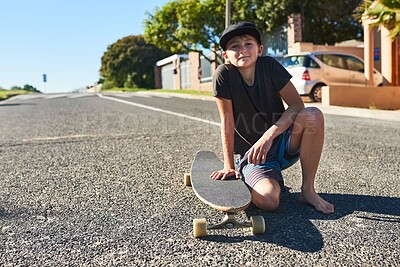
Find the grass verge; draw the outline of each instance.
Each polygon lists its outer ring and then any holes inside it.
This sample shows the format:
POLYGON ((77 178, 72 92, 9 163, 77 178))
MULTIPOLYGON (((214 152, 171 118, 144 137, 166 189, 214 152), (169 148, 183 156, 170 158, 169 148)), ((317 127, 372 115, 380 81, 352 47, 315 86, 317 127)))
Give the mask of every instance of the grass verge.
POLYGON ((30 92, 31 91, 21 90, 0 90, 0 101, 5 100, 13 96, 14 96, 22 94, 26 94, 30 92))

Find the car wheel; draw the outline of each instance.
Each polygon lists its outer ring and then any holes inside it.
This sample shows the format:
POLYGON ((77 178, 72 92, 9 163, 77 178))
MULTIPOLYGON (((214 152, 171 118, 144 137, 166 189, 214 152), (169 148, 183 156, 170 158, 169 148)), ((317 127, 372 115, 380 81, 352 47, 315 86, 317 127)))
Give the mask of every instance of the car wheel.
POLYGON ((316 85, 315 85, 311 92, 310 97, 310 99, 314 102, 321 102, 322 100, 322 86, 326 86, 322 84, 318 84, 316 85))

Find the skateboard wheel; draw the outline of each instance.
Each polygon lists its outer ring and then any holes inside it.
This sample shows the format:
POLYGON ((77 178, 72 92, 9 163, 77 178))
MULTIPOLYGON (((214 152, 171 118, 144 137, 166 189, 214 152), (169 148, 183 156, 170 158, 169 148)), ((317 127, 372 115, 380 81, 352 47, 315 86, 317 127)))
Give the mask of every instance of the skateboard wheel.
POLYGON ((205 218, 200 218, 202 219, 194 219, 193 222, 193 233, 195 238, 207 236, 207 223, 205 218))
POLYGON ((185 173, 184 176, 184 182, 185 186, 191 186, 191 182, 190 175, 189 173, 185 173))
POLYGON ((252 234, 254 235, 259 234, 263 234, 265 231, 265 222, 263 217, 261 216, 251 216, 250 219, 252 227, 252 234))

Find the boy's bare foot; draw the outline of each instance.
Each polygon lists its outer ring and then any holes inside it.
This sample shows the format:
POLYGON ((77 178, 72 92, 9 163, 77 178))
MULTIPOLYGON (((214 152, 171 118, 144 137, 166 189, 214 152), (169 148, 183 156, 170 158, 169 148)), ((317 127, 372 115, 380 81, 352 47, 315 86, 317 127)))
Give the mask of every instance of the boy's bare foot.
POLYGON ((300 197, 300 201, 306 204, 309 204, 313 206, 316 210, 321 212, 325 214, 333 214, 334 212, 334 205, 326 201, 320 197, 317 193, 313 192, 301 192, 300 197))

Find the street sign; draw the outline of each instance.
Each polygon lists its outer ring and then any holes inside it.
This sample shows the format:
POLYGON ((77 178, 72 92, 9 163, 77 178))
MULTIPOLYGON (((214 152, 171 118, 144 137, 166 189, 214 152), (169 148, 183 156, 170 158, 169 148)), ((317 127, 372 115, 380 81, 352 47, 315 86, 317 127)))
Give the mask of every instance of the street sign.
POLYGON ((380 59, 380 48, 374 48, 374 61, 379 61, 380 59))

